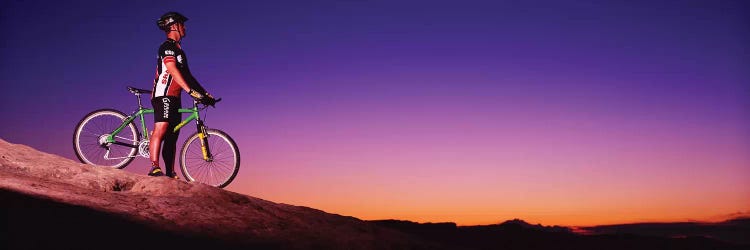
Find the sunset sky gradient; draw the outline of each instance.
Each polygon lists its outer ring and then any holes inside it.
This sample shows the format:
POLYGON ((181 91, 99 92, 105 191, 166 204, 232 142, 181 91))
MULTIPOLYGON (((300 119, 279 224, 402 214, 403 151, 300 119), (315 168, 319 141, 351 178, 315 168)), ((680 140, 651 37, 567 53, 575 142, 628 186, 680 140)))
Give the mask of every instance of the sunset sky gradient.
MULTIPOLYGON (((5 112, 0 138, 75 159, 71 143, 74 125, 89 111, 110 107, 129 113, 135 109, 135 98, 125 90, 128 85, 144 88, 152 87, 157 47, 165 38, 154 22, 165 11, 178 11, 190 18, 183 44, 194 75, 210 92, 224 100, 207 113, 207 125, 229 132, 241 147, 242 165, 238 178, 226 189, 272 201, 304 206, 363 219, 398 219, 426 222, 453 221, 461 225, 490 224, 517 217, 533 223, 575 226, 650 221, 716 220, 750 212, 750 8, 742 1, 536 1, 209 1, 1 1, 0 6, 0 80, 4 94, 0 101, 5 112)), ((138 159, 125 170, 145 174, 148 162, 138 159)), ((190 126, 181 135, 180 144, 195 129, 190 126)))

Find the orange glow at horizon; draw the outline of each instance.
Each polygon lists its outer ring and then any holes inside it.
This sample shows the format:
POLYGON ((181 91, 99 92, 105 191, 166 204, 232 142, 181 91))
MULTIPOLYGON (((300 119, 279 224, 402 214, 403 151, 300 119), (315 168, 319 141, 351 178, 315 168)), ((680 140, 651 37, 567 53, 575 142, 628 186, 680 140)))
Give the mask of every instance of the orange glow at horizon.
MULTIPOLYGON (((357 173, 356 169, 338 169, 339 176, 323 176, 314 172, 291 173, 271 177, 260 174, 251 181, 238 183, 228 189, 272 201, 310 207, 328 212, 368 220, 393 219, 420 222, 454 222, 460 225, 483 225, 500 223, 506 220, 518 218, 534 224, 570 226, 586 226, 642 222, 717 221, 728 219, 729 214, 750 212, 750 187, 745 176, 732 175, 730 171, 725 171, 727 175, 721 175, 722 168, 716 168, 717 175, 703 178, 684 172, 680 174, 656 173, 640 176, 626 171, 585 176, 566 175, 564 168, 557 169, 555 173, 549 173, 550 168, 546 168, 547 174, 558 175, 554 178, 547 178, 544 183, 533 183, 534 176, 541 174, 533 170, 524 172, 527 176, 502 176, 501 172, 465 173, 458 171, 437 174, 426 171, 414 174, 389 177, 387 172, 376 173, 357 173), (367 178, 353 178, 357 175, 367 175, 367 178), (705 183, 693 183, 697 179, 702 179, 705 183)), ((735 165, 733 169, 742 169, 742 165, 735 165)), ((376 169, 371 167, 361 169, 376 169)))
MULTIPOLYGON (((750 215, 750 42, 747 1, 591 1, 580 5, 559 1, 460 1, 425 4, 413 1, 297 1, 292 8, 286 1, 236 1, 207 4, 197 1, 180 1, 180 12, 191 17, 185 50, 190 56, 190 68, 205 89, 222 101, 216 107, 200 111, 206 126, 228 133, 238 145, 242 163, 238 174, 227 190, 275 202, 303 206, 366 220, 392 219, 422 222, 455 222, 460 225, 493 224, 516 218, 545 225, 581 226, 619 223, 722 220, 733 214, 750 215)), ((150 90, 153 86, 156 50, 166 37, 152 23, 159 9, 173 9, 174 1, 132 1, 127 6, 115 1, 92 1, 74 6, 67 1, 4 1, 0 3, 0 26, 5 33, 0 51, 0 81, 6 94, 1 102, 7 111, 0 138, 77 160, 71 144, 72 131, 81 118, 95 109, 113 108, 128 114, 137 108, 136 99, 124 89, 129 85, 150 90)), ((145 175, 152 164, 141 156, 125 170, 145 175)), ((176 154, 196 127, 190 124, 182 128, 176 154)), ((182 93, 183 108, 189 106, 192 98, 182 93)), ((153 118, 148 115, 146 127, 153 129, 153 118)))

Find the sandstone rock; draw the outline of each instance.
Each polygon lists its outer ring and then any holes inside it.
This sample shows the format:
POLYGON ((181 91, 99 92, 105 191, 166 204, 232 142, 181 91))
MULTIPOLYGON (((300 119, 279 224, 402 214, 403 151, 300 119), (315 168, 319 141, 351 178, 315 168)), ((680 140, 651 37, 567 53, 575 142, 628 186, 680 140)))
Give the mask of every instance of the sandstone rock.
POLYGON ((167 246, 196 246, 251 247, 294 249, 406 249, 436 248, 431 244, 422 242, 404 234, 351 217, 330 214, 311 208, 280 204, 201 184, 136 174, 117 169, 102 168, 83 164, 58 156, 41 152, 29 147, 0 140, 0 188, 6 229, 12 232, 4 236, 8 246, 25 248, 31 246, 63 248, 87 248, 95 246, 105 248, 138 246, 142 244, 155 244, 151 239, 167 246), (107 238, 107 242, 123 240, 105 247, 93 237, 78 234, 78 232, 107 238), (44 237, 57 240, 45 246, 44 237), (83 229, 78 227, 104 227, 99 229, 83 229), (108 236, 108 230, 121 235, 108 236), (39 215, 47 221, 39 221, 39 215), (29 228, 29 233, 20 228, 29 228), (121 230, 127 228, 137 231, 121 230), (44 233, 56 235, 38 235, 44 233))

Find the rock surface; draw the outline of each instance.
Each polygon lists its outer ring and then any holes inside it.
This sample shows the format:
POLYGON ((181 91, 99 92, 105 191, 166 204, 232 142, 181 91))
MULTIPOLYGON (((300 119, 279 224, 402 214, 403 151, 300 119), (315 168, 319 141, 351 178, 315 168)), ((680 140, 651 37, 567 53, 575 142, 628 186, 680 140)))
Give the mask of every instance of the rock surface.
POLYGON ((431 244, 422 242, 405 234, 351 217, 340 216, 309 208, 276 203, 200 184, 159 177, 140 175, 117 169, 101 168, 83 164, 58 156, 41 152, 27 146, 9 143, 0 139, 0 201, 2 205, 3 232, 9 232, 0 237, 0 248, 112 248, 127 249, 140 246, 196 247, 306 249, 409 249, 436 248, 431 244))

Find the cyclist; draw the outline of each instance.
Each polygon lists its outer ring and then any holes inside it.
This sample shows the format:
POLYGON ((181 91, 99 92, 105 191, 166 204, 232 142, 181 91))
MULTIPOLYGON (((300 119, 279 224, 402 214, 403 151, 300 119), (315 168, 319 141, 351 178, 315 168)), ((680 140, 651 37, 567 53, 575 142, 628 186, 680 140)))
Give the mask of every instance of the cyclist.
POLYGON ((161 151, 167 176, 173 178, 178 178, 174 170, 174 165, 177 139, 180 131, 175 132, 174 128, 181 120, 181 115, 178 111, 181 106, 181 90, 185 91, 196 100, 207 105, 214 105, 216 101, 198 82, 192 75, 189 69, 186 56, 179 43, 185 36, 185 22, 189 19, 177 12, 167 12, 157 20, 157 26, 166 33, 167 40, 160 45, 158 52, 158 58, 151 102, 155 113, 155 122, 153 134, 149 143, 150 160, 152 164, 148 176, 161 176, 165 175, 159 166, 159 153, 163 141, 163 147, 161 151))

